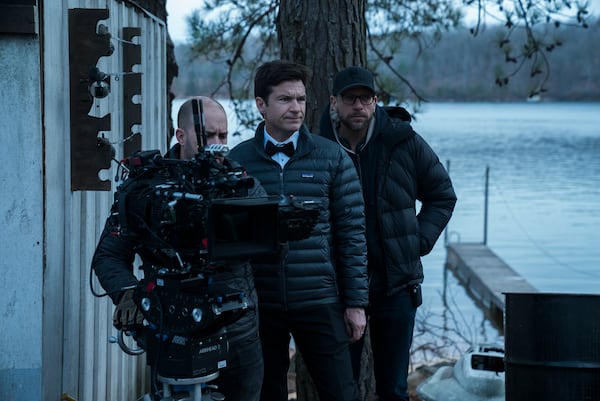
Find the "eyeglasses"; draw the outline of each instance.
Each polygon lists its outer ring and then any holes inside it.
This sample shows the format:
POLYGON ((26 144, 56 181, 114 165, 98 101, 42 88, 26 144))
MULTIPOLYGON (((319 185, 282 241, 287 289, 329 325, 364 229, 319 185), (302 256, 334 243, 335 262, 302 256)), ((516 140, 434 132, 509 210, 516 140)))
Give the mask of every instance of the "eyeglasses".
POLYGON ((356 99, 359 99, 361 104, 364 105, 368 105, 372 104, 374 100, 374 96, 372 95, 360 95, 358 96, 346 94, 342 94, 341 97, 343 103, 347 105, 354 105, 356 99))

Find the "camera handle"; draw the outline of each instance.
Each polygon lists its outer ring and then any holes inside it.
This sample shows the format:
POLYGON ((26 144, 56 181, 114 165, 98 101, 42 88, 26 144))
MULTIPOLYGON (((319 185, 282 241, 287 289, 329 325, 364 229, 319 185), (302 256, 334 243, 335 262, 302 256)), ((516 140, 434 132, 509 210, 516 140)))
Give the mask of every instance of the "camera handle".
POLYGON ((117 336, 109 336, 109 343, 117 343, 123 352, 129 355, 135 356, 143 354, 145 350, 141 348, 131 348, 126 344, 124 339, 124 335, 131 335, 119 328, 117 336))

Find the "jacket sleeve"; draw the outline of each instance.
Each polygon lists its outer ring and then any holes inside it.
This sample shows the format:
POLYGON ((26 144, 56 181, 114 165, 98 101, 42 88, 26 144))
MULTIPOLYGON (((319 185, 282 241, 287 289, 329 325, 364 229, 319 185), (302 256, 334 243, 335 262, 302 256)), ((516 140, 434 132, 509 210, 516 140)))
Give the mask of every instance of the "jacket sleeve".
POLYGON ((334 253, 334 261, 341 297, 346 307, 366 307, 368 303, 368 283, 365 230, 364 202, 357 173, 349 156, 339 147, 339 160, 331 188, 330 200, 334 253))
POLYGON ((451 218, 457 199, 449 174, 433 150, 419 135, 415 135, 417 160, 416 161, 417 171, 416 175, 418 192, 417 199, 423 204, 418 215, 420 238, 420 255, 424 256, 431 251, 439 237, 451 218))
POLYGON ((109 218, 106 223, 92 260, 92 266, 102 286, 111 298, 115 304, 119 301, 123 288, 137 284, 138 280, 133 273, 133 264, 135 256, 135 242, 125 236, 117 234, 114 230, 109 218))

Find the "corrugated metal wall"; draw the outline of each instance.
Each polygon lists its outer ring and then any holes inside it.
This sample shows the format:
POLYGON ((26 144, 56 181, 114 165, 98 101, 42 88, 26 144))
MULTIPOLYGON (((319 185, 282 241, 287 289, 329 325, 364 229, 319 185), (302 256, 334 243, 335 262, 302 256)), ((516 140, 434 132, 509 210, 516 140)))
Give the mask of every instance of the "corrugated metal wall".
MULTIPOLYGON (((143 149, 165 149, 167 129, 166 46, 166 28, 163 22, 127 2, 112 0, 67 1, 46 1, 43 5, 43 98, 44 122, 45 242, 46 267, 44 277, 44 400, 59 400, 63 392, 80 401, 113 400, 136 400, 147 387, 147 371, 144 357, 129 356, 121 351, 116 344, 109 344, 108 337, 117 333, 111 325, 113 305, 107 297, 98 299, 92 295, 89 286, 90 262, 112 201, 112 191, 71 191, 69 87, 69 27, 68 8, 109 9, 109 18, 102 22, 112 35, 113 55, 99 59, 97 68, 111 75, 111 92, 106 98, 95 101, 91 113, 99 117, 111 112, 111 130, 104 135, 114 144, 117 160, 123 156, 123 145, 119 142, 123 137, 123 81, 118 74, 122 72, 123 44, 118 39, 124 27, 141 27, 141 36, 133 41, 141 44, 142 62, 133 71, 142 73, 142 121, 141 128, 143 149)), ((111 169, 102 173, 100 177, 114 179, 117 165, 113 163, 111 169)), ((94 276, 92 281, 97 292, 103 292, 94 276)))

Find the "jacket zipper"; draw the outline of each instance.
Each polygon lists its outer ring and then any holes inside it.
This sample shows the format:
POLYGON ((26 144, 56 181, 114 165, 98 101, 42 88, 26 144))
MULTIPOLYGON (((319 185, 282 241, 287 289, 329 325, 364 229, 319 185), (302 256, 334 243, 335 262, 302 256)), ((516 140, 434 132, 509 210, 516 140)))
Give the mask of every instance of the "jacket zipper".
MULTIPOLYGON (((287 253, 285 253, 283 260, 280 261, 282 274, 281 275, 282 301, 283 309, 287 311, 287 284, 286 286, 287 278, 287 253)), ((287 163, 282 168, 277 162, 277 166, 279 167, 279 188, 280 198, 282 201, 285 197, 284 190, 284 170, 287 163)), ((289 251, 289 245, 288 247, 288 253, 289 251)))

